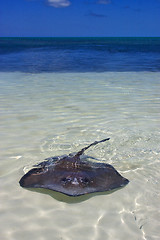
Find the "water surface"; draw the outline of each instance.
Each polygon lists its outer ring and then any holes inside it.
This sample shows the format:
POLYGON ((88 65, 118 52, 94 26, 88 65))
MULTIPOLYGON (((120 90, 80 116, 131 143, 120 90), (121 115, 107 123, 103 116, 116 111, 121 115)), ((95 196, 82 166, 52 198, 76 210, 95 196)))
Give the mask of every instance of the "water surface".
MULTIPOLYGON (((50 70, 46 64, 46 71, 42 71, 39 64, 33 60, 40 58, 44 68, 47 57, 42 61, 42 56, 52 56, 52 51, 48 50, 48 55, 45 48, 41 50, 28 48, 1 54, 0 71, 0 134, 1 144, 0 177, 1 186, 0 197, 0 224, 1 240, 28 240, 29 238, 37 240, 91 240, 112 240, 117 239, 158 240, 160 235, 159 224, 160 214, 159 210, 160 188, 160 152, 159 148, 160 136, 160 113, 159 109, 160 103, 160 73, 155 63, 159 57, 159 53, 152 51, 145 53, 147 57, 152 56, 153 60, 150 65, 145 65, 146 70, 138 71, 135 64, 126 66, 120 60, 122 71, 115 70, 118 64, 113 61, 111 65, 114 70, 99 71, 97 66, 93 71, 87 71, 90 67, 90 60, 87 61, 86 69, 76 70, 77 63, 72 60, 73 69, 64 71, 50 70), (18 182, 24 173, 34 164, 41 161, 46 157, 66 154, 77 151, 96 140, 100 140, 110 136, 110 141, 98 145, 86 151, 87 155, 94 157, 99 161, 111 164, 125 177, 131 182, 124 188, 109 194, 93 195, 76 199, 71 198, 49 192, 42 193, 26 190, 20 187, 18 182), (19 61, 26 55, 26 69, 24 65, 25 60, 19 61), (130 66, 136 71, 129 71, 130 66)), ((134 52, 125 54, 127 59, 130 53, 134 59, 134 52)), ((108 57, 112 59, 114 54, 110 53, 108 57)), ((60 45, 60 51, 64 51, 60 45)), ((62 56, 59 62, 63 62, 62 56)), ((97 65, 95 60, 91 59, 97 65)), ((76 53, 77 49, 72 56, 76 53)))
POLYGON ((145 38, 140 38, 0 38, 0 71, 5 71, 9 72, 18 71, 34 73, 47 72, 100 72, 113 71, 117 72, 140 71, 160 71, 160 38, 145 38))

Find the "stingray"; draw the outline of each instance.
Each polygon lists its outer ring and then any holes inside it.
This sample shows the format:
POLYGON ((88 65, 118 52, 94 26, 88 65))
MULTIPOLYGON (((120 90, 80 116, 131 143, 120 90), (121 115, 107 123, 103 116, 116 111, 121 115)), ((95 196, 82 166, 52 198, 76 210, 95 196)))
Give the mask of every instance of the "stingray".
POLYGON ((48 189, 68 195, 73 197, 96 192, 101 192, 110 191, 124 186, 128 184, 129 180, 121 176, 113 166, 109 164, 105 163, 101 163, 83 159, 82 156, 85 150, 99 143, 109 140, 109 138, 100 141, 96 141, 89 145, 90 146, 85 147, 75 154, 70 154, 65 156, 57 157, 51 157, 46 159, 42 162, 34 166, 34 168, 29 171, 23 176, 19 182, 21 187, 30 188, 41 188, 48 189))

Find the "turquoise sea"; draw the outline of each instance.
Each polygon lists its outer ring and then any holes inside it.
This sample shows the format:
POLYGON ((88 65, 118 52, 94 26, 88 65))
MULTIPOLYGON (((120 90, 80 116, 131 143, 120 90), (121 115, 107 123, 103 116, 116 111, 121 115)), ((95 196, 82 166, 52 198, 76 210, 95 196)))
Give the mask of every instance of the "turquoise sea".
POLYGON ((160 106, 160 38, 0 38, 0 148, 0 182, 1 186, 0 197, 0 240, 26 240, 30 239, 41 240, 121 240, 126 239, 135 240, 158 240, 160 235, 159 223, 160 219, 159 203, 160 195, 160 106), (32 191, 24 189, 19 186, 19 180, 34 164, 42 161, 48 157, 72 153, 77 151, 96 140, 100 140, 110 136, 110 141, 98 145, 88 150, 86 154, 96 158, 98 162, 105 162, 114 166, 122 175, 130 180, 129 184, 124 188, 108 194, 94 194, 88 197, 72 198, 57 193, 32 191))

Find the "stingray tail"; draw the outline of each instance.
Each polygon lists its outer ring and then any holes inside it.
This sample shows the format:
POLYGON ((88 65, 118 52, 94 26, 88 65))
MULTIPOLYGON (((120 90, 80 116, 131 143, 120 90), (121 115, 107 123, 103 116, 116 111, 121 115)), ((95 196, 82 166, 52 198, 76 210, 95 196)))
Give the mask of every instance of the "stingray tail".
POLYGON ((94 142, 88 146, 79 151, 75 156, 76 157, 78 157, 83 154, 85 150, 86 150, 92 146, 97 145, 99 143, 104 142, 109 140, 111 138, 107 138, 105 139, 104 139, 100 141, 96 141, 94 142))

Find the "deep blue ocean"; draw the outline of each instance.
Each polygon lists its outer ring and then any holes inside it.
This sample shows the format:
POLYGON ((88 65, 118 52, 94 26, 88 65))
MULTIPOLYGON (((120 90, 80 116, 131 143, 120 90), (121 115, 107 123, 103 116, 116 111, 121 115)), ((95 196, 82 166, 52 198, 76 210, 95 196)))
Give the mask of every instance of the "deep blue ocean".
POLYGON ((114 38, 111 37, 107 38, 0 38, 0 72, 11 72, 16 71, 33 73, 50 72, 99 72, 114 71, 118 72, 139 71, 160 71, 160 38, 142 38, 129 38, 125 37, 121 38, 114 38))

